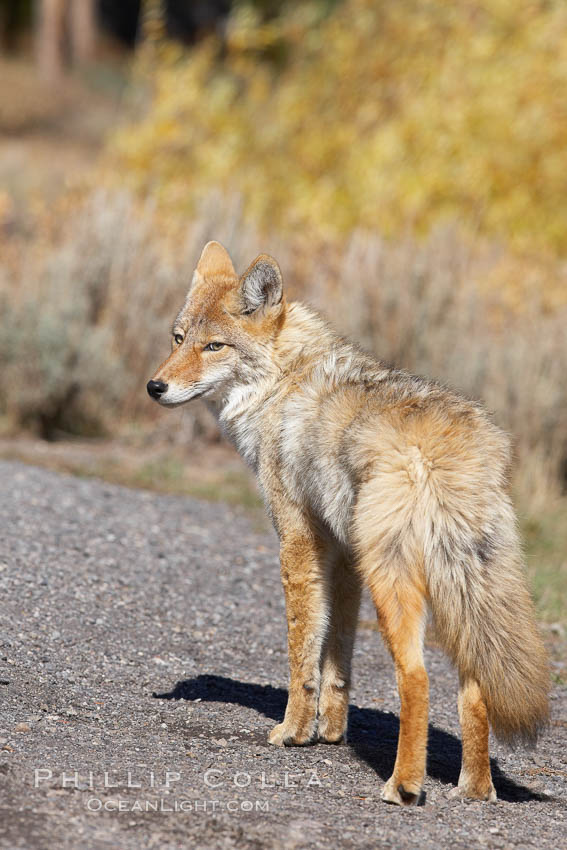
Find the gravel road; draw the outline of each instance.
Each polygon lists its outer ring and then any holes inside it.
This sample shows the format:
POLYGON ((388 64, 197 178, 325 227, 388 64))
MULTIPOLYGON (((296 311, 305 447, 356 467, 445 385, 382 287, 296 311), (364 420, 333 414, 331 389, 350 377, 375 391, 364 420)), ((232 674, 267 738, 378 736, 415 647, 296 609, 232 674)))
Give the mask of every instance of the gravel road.
MULTIPOLYGON (((456 705, 456 676, 435 646, 426 650, 431 683, 430 751, 425 806, 403 810, 380 802, 381 785, 391 772, 395 755, 398 704, 392 665, 375 630, 360 628, 355 653, 348 745, 277 749, 266 745, 267 732, 284 715, 287 671, 284 610, 274 537, 256 532, 247 517, 232 508, 166 495, 136 491, 9 462, 0 462, 0 846, 4 848, 279 848, 552 848, 567 847, 567 692, 558 686, 553 693, 553 724, 535 752, 509 751, 492 743, 493 767, 499 802, 493 805, 449 800, 447 795, 458 777, 460 751, 456 705)), ((370 603, 365 600, 362 621, 374 619, 370 603)))

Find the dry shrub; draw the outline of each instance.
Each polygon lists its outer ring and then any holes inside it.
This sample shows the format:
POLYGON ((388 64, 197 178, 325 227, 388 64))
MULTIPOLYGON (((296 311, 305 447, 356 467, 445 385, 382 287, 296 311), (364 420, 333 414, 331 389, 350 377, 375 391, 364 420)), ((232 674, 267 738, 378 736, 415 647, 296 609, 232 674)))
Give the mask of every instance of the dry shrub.
POLYGON ((202 246, 210 238, 220 239, 232 253, 237 269, 243 269, 261 250, 273 253, 280 260, 291 293, 315 304, 344 332, 387 361, 450 383, 471 396, 483 399, 501 424, 513 434, 525 491, 545 494, 562 487, 567 453, 567 351, 564 329, 567 316, 559 311, 548 314, 538 302, 520 314, 510 309, 498 290, 487 292, 483 284, 506 259, 502 251, 488 245, 472 244, 450 228, 438 229, 422 242, 409 237, 388 242, 375 234, 354 232, 344 245, 313 250, 308 240, 282 243, 278 238, 261 238, 243 224, 239 202, 211 194, 188 226, 174 234, 151 205, 140 206, 128 195, 95 193, 63 229, 63 239, 49 249, 39 242, 13 275, 4 278, 0 290, 4 326, 0 341, 0 410, 16 425, 33 425, 45 436, 55 436, 59 430, 91 434, 156 413, 145 396, 145 383, 160 359, 168 353, 170 324, 180 305, 202 246))
POLYGON ((162 356, 168 353, 170 323, 182 300, 204 242, 219 234, 234 251, 235 258, 245 263, 246 233, 241 227, 238 204, 225 204, 221 215, 219 199, 213 194, 203 206, 197 219, 174 240, 164 234, 159 217, 151 204, 140 207, 129 194, 96 192, 56 230, 60 233, 55 244, 38 238, 0 280, 0 305, 3 329, 0 338, 0 411, 14 427, 30 427, 49 439, 63 433, 100 434, 122 421, 135 419, 151 408, 145 393, 145 383, 162 356))

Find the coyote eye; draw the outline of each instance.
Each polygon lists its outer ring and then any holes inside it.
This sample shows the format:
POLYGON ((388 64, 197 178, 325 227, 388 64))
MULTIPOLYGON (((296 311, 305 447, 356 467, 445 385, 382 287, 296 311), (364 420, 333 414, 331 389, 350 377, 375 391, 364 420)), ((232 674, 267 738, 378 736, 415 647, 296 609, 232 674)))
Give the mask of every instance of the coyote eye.
POLYGON ((206 345, 205 344, 204 350, 207 351, 219 351, 225 345, 224 343, 216 342, 211 342, 206 345))
POLYGON ((182 344, 184 338, 182 334, 178 333, 174 334, 174 341, 176 345, 181 345, 181 342, 182 344))

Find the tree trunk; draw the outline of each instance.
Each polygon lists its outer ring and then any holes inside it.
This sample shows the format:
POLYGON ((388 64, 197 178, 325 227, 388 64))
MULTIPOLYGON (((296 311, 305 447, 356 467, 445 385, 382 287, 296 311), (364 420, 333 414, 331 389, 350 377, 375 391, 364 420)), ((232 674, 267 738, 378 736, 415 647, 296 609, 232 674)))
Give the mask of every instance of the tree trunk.
POLYGON ((71 50, 73 62, 80 65, 91 60, 95 50, 97 29, 95 0, 71 0, 70 7, 70 24, 71 50))
POLYGON ((63 47, 65 8, 65 0, 40 0, 38 7, 37 40, 37 52, 39 71, 42 79, 49 83, 54 84, 60 81, 63 74, 63 47))

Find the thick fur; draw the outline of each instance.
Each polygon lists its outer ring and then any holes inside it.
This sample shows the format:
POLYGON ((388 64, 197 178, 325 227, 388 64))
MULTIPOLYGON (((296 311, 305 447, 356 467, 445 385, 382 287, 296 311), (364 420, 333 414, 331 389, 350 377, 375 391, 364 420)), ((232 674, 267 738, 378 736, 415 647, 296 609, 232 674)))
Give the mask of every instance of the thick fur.
MULTIPOLYGON (((488 420, 481 408, 430 384, 424 397, 412 396, 400 405, 390 404, 377 430, 381 446, 381 457, 373 466, 373 477, 357 507, 358 546, 373 550, 376 564, 393 561, 410 566, 422 563, 429 602, 439 638, 459 670, 462 677, 477 679, 496 736, 512 744, 518 738, 532 744, 547 718, 549 678, 546 655, 535 624, 533 608, 526 585, 514 514, 506 490, 509 448, 507 437, 488 420), (377 517, 376 504, 384 509, 377 517)), ((392 390, 402 395, 408 377, 395 375, 392 390)), ((371 429, 364 434, 365 441, 370 439, 371 429)))
POLYGON ((168 385, 159 402, 172 406, 200 396, 208 400, 227 436, 255 471, 281 543, 282 578, 286 599, 291 679, 287 715, 269 738, 273 744, 296 744, 340 740, 345 731, 351 658, 361 585, 370 587, 383 635, 395 661, 401 702, 400 742, 393 774, 384 791, 384 799, 398 803, 417 802, 421 791, 425 766, 428 690, 422 651, 427 609, 431 609, 439 638, 458 669, 461 682, 459 709, 463 734, 463 767, 458 789, 467 796, 495 799, 488 760, 488 720, 499 738, 532 741, 548 717, 548 667, 526 584, 513 511, 507 491, 510 443, 480 406, 437 384, 384 365, 337 335, 315 312, 298 303, 286 304, 280 271, 275 260, 262 254, 239 279, 225 250, 216 242, 205 247, 185 303, 175 323, 172 353, 153 378, 168 385), (205 348, 211 342, 224 343, 218 352, 205 348))

